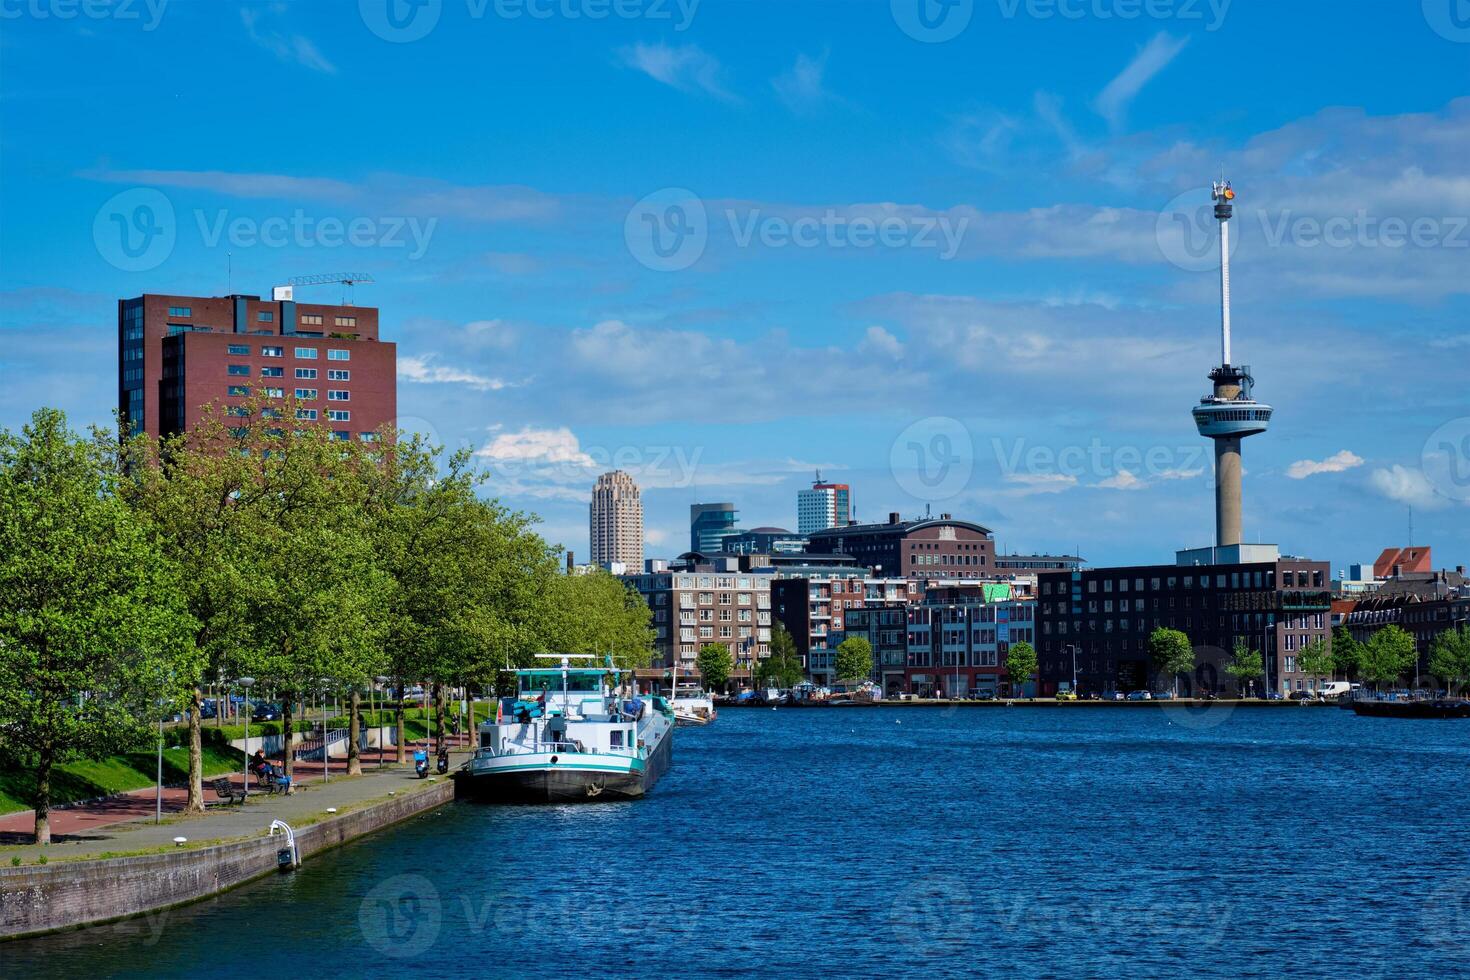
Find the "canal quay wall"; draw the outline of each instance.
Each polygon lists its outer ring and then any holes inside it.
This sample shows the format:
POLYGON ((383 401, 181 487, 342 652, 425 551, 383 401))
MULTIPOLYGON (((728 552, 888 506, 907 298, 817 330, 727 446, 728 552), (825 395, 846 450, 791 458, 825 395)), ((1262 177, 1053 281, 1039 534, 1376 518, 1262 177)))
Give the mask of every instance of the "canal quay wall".
MULTIPOLYGON (((0 940, 82 927, 127 918, 201 900, 278 871, 278 851, 287 845, 285 835, 266 836, 264 826, 261 837, 229 843, 130 857, 58 862, 46 865, 0 868, 0 940)), ((405 794, 295 830, 296 847, 301 860, 443 805, 454 798, 453 782, 445 779, 422 791, 405 794)))

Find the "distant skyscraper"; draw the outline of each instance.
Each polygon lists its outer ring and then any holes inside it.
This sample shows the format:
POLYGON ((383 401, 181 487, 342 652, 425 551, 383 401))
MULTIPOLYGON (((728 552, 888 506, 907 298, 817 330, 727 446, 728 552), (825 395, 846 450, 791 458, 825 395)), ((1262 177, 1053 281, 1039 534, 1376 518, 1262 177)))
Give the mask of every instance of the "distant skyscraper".
POLYGON ((800 490, 798 494, 798 533, 805 535, 830 528, 845 526, 851 522, 851 497, 850 488, 847 484, 823 483, 819 470, 811 489, 800 490))
POLYGON ((736 526, 737 511, 733 502, 691 504, 691 551, 707 555, 722 552, 724 548, 724 539, 738 533, 736 526))
POLYGON ((629 474, 619 470, 602 474, 596 481, 591 499, 589 532, 592 564, 607 565, 614 562, 624 563, 629 574, 642 571, 644 528, 640 491, 629 474))

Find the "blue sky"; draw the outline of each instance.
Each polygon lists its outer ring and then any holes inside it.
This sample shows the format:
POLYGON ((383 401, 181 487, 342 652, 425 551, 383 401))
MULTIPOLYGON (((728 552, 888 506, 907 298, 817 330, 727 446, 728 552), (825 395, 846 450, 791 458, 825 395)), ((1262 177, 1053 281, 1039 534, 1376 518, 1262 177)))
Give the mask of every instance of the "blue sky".
POLYGON ((734 499, 744 525, 795 525, 795 495, 816 470, 852 485, 860 518, 945 510, 989 525, 1007 550, 1080 551, 1094 564, 1168 561, 1174 548, 1211 543, 1210 459, 1188 416, 1218 355, 1217 252, 1199 210, 1223 165, 1239 193, 1232 262, 1236 359, 1254 366, 1258 396, 1277 408, 1273 430, 1246 443, 1246 536, 1343 566, 1408 542, 1434 545, 1440 566, 1470 560, 1470 15, 1464 1, 1275 3, 1215 0, 931 0, 735 3, 652 0, 452 0, 266 3, 2 1, 0 33, 0 424, 16 427, 41 403, 62 406, 78 425, 108 420, 115 401, 115 298, 146 292, 206 293, 267 292, 290 276, 349 270, 376 276, 355 298, 381 307, 385 338, 398 341, 403 424, 475 450, 495 496, 542 516, 548 538, 586 555, 586 502, 597 471, 618 464, 643 484, 651 556, 684 550, 690 502, 734 499), (122 252, 115 222, 147 204, 157 232, 141 255, 122 252))

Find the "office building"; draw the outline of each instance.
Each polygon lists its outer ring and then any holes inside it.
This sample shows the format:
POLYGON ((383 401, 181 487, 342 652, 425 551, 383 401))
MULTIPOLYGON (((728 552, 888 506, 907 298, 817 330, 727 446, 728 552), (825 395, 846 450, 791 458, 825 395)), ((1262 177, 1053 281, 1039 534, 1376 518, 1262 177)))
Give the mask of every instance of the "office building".
POLYGON ((329 426, 336 439, 371 438, 381 427, 396 423, 396 344, 379 340, 379 311, 373 307, 295 303, 290 287, 279 287, 270 301, 253 295, 207 297, 148 294, 118 301, 119 410, 130 430, 159 437, 190 429, 199 421, 206 406, 215 405, 226 413, 249 397, 295 397, 299 422, 316 422, 329 426))
POLYGON ((740 532, 736 527, 737 510, 732 502, 692 504, 690 510, 690 551, 702 555, 713 555, 726 551, 725 539, 740 532))
POLYGON ((813 487, 798 491, 797 509, 798 513, 798 532, 803 535, 830 528, 847 526, 851 521, 851 489, 847 484, 824 483, 818 471, 813 487))
POLYGON ((807 549, 810 554, 842 554, 851 556, 856 563, 873 569, 875 575, 938 579, 995 577, 994 540, 990 530, 977 524, 953 519, 948 513, 937 517, 903 521, 898 513, 891 513, 886 524, 847 525, 814 532, 809 537, 807 549))

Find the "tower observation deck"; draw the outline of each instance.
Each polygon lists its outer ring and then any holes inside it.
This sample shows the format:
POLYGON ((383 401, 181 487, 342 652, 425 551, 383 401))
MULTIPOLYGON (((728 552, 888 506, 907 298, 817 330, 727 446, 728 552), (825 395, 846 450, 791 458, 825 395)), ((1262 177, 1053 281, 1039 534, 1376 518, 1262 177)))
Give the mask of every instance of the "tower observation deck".
POLYGON ((1234 192, 1229 181, 1222 180, 1211 185, 1214 211, 1220 230, 1221 270, 1221 364, 1208 373, 1214 389, 1191 410, 1201 436, 1214 440, 1216 496, 1216 544, 1222 547, 1242 544, 1242 484, 1241 439, 1267 431, 1273 408, 1254 399, 1253 380, 1249 366, 1232 364, 1231 339, 1229 222, 1233 214, 1234 192))

